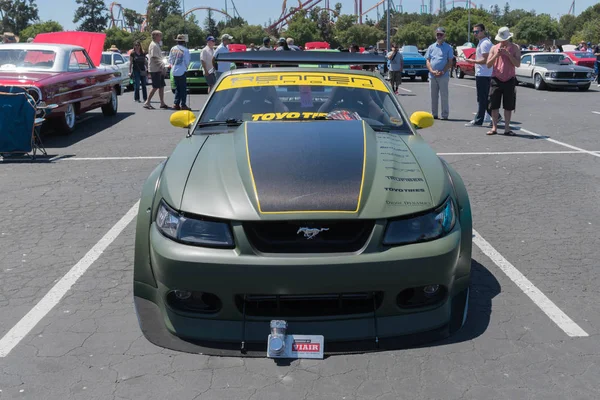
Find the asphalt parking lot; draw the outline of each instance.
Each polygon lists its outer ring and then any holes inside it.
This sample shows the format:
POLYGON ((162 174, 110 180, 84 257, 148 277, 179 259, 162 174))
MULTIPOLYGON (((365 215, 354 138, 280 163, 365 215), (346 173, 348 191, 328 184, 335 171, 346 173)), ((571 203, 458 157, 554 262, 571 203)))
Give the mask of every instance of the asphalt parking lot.
MULTIPOLYGON (((600 290, 598 229, 600 225, 600 92, 595 84, 589 92, 570 90, 542 92, 519 86, 513 127, 518 136, 485 136, 487 128, 465 128, 476 109, 474 79, 452 79, 450 121, 439 121, 422 133, 434 149, 457 169, 468 187, 473 209, 474 235, 472 287, 467 323, 457 334, 446 340, 411 349, 367 354, 329 357, 324 360, 300 360, 283 367, 268 359, 223 358, 178 353, 151 345, 140 333, 133 306, 132 279, 135 214, 142 184, 154 167, 168 155, 187 131, 169 126, 170 111, 144 110, 130 92, 121 97, 118 117, 105 119, 99 112, 88 113, 74 135, 44 139, 51 161, 0 163, 0 207, 3 212, 0 236, 0 399, 145 399, 359 400, 366 399, 598 399, 600 368, 600 290)), ((399 96, 407 111, 429 110, 428 83, 404 81, 399 96)), ((193 94, 190 106, 197 111, 207 97, 193 94)))

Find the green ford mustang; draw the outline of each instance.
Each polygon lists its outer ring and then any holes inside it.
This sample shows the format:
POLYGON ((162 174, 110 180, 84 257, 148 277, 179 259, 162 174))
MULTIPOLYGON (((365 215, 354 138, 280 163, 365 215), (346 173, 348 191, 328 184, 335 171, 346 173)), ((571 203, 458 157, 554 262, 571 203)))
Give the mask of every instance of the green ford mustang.
MULTIPOLYGON (((472 223, 470 204, 464 183, 454 169, 438 157, 416 130, 433 125, 432 114, 417 112, 409 118, 386 82, 368 71, 310 68, 241 69, 223 74, 198 117, 186 110, 171 115, 172 125, 190 129, 169 158, 153 171, 143 187, 136 231, 134 281, 135 304, 141 329, 148 340, 159 346, 186 352, 225 355, 265 356, 272 321, 285 321, 290 334, 323 335, 325 354, 395 348, 448 336, 463 326, 467 313, 471 263, 472 223)), ((313 349, 312 345, 294 344, 294 348, 313 349)))

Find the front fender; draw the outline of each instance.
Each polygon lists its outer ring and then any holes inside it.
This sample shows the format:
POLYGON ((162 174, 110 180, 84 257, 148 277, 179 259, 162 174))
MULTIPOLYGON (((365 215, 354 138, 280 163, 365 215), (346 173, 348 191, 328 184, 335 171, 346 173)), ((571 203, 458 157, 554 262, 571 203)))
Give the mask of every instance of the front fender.
POLYGON ((150 258, 150 245, 149 238, 153 212, 152 211, 156 194, 161 176, 167 161, 162 161, 152 172, 146 181, 143 186, 137 218, 135 240, 134 265, 134 282, 141 282, 154 287, 158 287, 153 273, 150 258))
POLYGON ((471 266, 473 229, 472 228, 472 215, 470 201, 464 182, 458 173, 445 160, 441 160, 448 174, 452 184, 459 212, 459 219, 461 226, 461 248, 457 270, 457 275, 461 276, 470 273, 471 266))

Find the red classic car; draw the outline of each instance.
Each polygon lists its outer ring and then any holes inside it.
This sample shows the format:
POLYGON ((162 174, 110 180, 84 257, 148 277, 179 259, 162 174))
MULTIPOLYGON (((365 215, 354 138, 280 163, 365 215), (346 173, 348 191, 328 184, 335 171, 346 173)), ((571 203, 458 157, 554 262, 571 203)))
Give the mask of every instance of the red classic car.
POLYGON ((596 57, 592 53, 581 51, 566 51, 568 52, 563 52, 574 64, 591 68, 595 68, 596 57))
POLYGON ((463 79, 465 75, 475 76, 475 64, 464 61, 466 59, 475 59, 476 53, 476 48, 466 48, 462 50, 464 55, 463 57, 458 57, 455 69, 455 76, 459 79, 463 79))
POLYGON ((56 132, 67 134, 74 130, 77 115, 100 107, 105 116, 116 115, 118 107, 118 95, 122 93, 120 72, 112 67, 96 67, 86 49, 79 46, 59 44, 29 43, 16 43, 0 45, 0 86, 25 86, 36 101, 48 104, 57 104, 58 108, 48 117, 48 123, 53 125, 56 132))

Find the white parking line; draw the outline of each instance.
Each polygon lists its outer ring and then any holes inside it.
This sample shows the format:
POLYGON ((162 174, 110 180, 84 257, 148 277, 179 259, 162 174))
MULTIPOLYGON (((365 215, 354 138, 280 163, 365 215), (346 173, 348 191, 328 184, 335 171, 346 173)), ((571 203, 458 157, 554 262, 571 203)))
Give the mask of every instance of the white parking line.
POLYGON ((166 156, 134 156, 130 157, 78 157, 66 158, 54 157, 55 160, 66 161, 94 161, 117 160, 135 160, 158 159, 166 159, 166 156))
POLYGON ((139 204, 139 199, 124 216, 91 248, 50 290, 24 317, 0 339, 0 358, 7 356, 11 351, 60 301, 64 296, 77 281, 119 235, 137 215, 139 204))
POLYGON ((553 139, 544 136, 533 132, 523 128, 520 128, 520 131, 524 132, 537 137, 540 137, 547 141, 575 150, 585 153, 589 154, 596 157, 600 157, 600 154, 596 153, 596 152, 583 149, 563 142, 553 139))
POLYGON ((398 89, 411 93, 412 93, 412 90, 406 89, 402 87, 398 87, 398 89))
POLYGON ((530 281, 517 269, 508 261, 489 243, 484 239, 481 236, 477 231, 473 230, 473 241, 476 246, 502 270, 549 318, 565 332, 569 337, 586 337, 590 335, 586 332, 560 309, 530 281))
POLYGON ((585 152, 579 151, 531 151, 529 152, 473 152, 451 153, 437 153, 438 156, 465 155, 516 155, 539 154, 586 154, 585 152))
POLYGON ((600 116, 600 112, 596 111, 592 111, 592 113, 599 114, 600 116))

